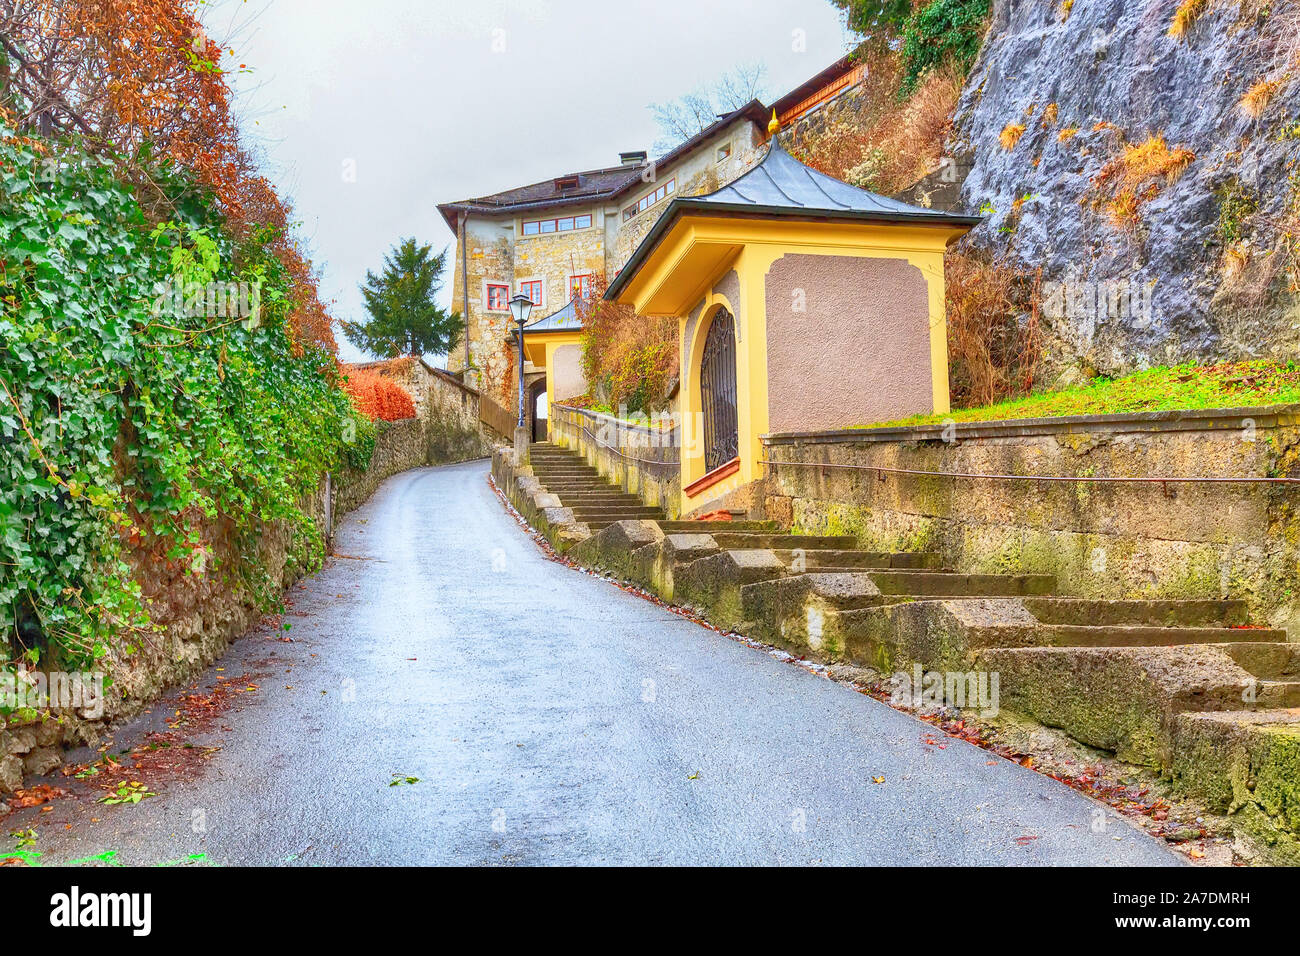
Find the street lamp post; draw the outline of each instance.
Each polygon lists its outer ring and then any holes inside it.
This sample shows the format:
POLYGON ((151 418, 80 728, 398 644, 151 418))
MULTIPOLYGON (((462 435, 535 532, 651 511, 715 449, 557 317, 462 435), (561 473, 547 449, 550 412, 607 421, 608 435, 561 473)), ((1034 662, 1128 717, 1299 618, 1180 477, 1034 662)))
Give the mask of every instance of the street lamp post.
POLYGON ((518 294, 510 300, 509 304, 511 312, 518 326, 518 362, 517 366, 518 384, 518 415, 515 438, 516 453, 521 461, 525 458, 530 437, 527 433, 527 419, 525 407, 524 356, 524 328, 531 314, 534 304, 526 295, 518 294))

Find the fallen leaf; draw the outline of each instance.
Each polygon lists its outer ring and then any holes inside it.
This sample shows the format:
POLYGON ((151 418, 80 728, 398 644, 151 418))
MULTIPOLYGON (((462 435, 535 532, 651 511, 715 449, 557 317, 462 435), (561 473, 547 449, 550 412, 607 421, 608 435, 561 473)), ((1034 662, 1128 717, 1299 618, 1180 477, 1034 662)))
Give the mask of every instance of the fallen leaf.
POLYGON ((15 791, 13 797, 9 802, 10 808, 14 810, 40 806, 47 803, 56 798, 66 795, 66 791, 51 786, 47 784, 42 784, 28 789, 15 791))

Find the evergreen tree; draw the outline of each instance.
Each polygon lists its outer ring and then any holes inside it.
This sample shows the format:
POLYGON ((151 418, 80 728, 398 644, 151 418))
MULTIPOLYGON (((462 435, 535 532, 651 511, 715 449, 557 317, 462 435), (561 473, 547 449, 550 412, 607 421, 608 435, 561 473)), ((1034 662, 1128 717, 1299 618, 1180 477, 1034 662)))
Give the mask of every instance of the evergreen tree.
POLYGON ((446 249, 434 257, 429 245, 418 245, 414 238, 404 239, 386 258, 382 275, 368 270, 365 283, 360 287, 370 319, 364 322, 343 322, 343 331, 350 342, 366 352, 381 357, 396 357, 401 355, 446 354, 456 345, 462 330, 462 317, 457 313, 444 311, 435 300, 442 286, 447 254, 446 249))

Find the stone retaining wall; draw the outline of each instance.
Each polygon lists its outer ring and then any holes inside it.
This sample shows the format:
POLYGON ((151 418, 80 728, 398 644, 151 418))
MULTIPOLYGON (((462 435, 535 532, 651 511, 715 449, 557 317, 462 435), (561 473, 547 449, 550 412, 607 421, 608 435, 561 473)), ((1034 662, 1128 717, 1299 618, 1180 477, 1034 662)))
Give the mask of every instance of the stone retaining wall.
POLYGON ((802 533, 855 533, 862 547, 877 550, 936 550, 948 566, 971 573, 1048 573, 1056 575, 1061 594, 1103 598, 1138 597, 1245 598, 1258 618, 1300 634, 1300 519, 1300 486, 1258 483, 1116 483, 940 477, 864 469, 1027 476, 1118 477, 1300 477, 1300 408, 1277 407, 1194 412, 1184 411, 900 428, 860 429, 764 436, 766 471, 762 496, 765 516, 802 533))
MULTIPOLYGON (((229 521, 217 520, 204 530, 203 538, 211 544, 207 572, 196 574, 167 556, 167 547, 140 548, 129 556, 161 633, 145 637, 137 654, 118 656, 111 667, 113 686, 105 695, 102 714, 86 708, 58 719, 23 722, 17 715, 0 719, 0 794, 19 788, 25 778, 47 773, 62 764, 64 747, 101 740, 111 726, 135 715, 171 687, 191 679, 223 654, 231 642, 254 627, 283 591, 304 574, 311 552, 323 546, 320 537, 308 539, 281 521, 263 526, 253 540, 238 540, 229 521)), ((417 362, 413 391, 418 418, 381 425, 368 469, 345 469, 330 478, 305 506, 319 536, 327 533, 326 494, 331 492, 333 522, 365 502, 385 479, 411 468, 484 457, 492 450, 478 423, 477 392, 417 362)), ((0 817, 6 812, 6 804, 0 801, 0 817)))

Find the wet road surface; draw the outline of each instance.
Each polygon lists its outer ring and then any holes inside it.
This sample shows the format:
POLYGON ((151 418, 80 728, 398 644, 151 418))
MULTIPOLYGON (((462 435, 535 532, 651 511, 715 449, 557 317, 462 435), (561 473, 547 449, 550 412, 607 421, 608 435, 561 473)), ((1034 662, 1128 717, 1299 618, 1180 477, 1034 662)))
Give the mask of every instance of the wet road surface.
MULTIPOLYGON (((486 462, 412 471, 391 479, 337 530, 334 559, 292 592, 290 643, 271 627, 243 638, 199 683, 248 676, 233 708, 192 743, 221 748, 174 780, 140 778, 159 794, 132 806, 97 806, 91 781, 51 781, 72 790, 50 813, 22 810, 0 821, 6 831, 35 825, 40 864, 98 859, 131 864, 197 861, 212 864, 1176 864, 1181 859, 1098 804, 1045 777, 954 739, 942 750, 921 742, 932 728, 854 691, 706 629, 607 583, 549 561, 506 511, 486 481, 486 462)), ((115 749, 133 746, 173 711, 162 706, 116 734, 115 749)))

